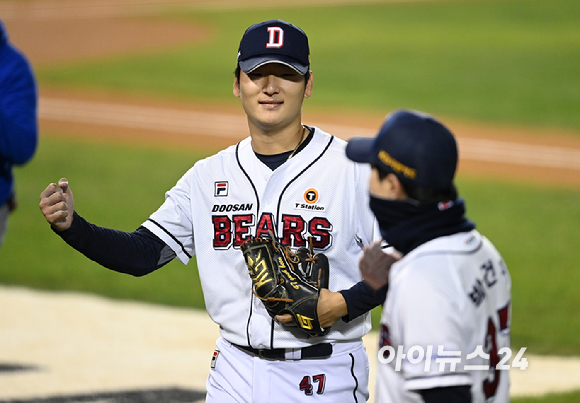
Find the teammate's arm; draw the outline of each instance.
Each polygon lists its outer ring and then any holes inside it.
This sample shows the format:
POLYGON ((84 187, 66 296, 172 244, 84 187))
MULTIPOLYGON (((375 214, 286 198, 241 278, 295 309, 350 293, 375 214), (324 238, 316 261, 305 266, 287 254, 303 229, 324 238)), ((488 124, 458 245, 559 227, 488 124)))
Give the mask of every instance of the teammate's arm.
MULTIPOLYGON (((3 47, 2 66, 3 72, 2 91, 2 104, 0 108, 0 167, 4 168, 5 163, 12 165, 23 165, 33 157, 37 147, 38 141, 37 100, 38 94, 33 70, 24 56, 10 45, 7 41, 3 47)), ((2 37, 2 32, 0 32, 0 39, 7 39, 2 37)))
POLYGON ((63 177, 58 184, 51 184, 41 195, 40 208, 55 232, 74 248, 92 260, 112 270, 137 276, 145 275, 163 266, 175 257, 174 252, 160 239, 144 227, 140 227, 135 231, 130 233, 97 226, 88 222, 75 212, 73 196, 67 181, 63 177))

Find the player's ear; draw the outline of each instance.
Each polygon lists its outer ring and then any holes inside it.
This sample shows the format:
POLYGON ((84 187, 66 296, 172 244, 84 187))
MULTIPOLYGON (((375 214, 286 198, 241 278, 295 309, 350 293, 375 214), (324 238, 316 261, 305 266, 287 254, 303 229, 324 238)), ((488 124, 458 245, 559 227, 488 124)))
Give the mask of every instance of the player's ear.
POLYGON ((407 199, 408 197, 398 177, 394 173, 389 173, 385 179, 390 190, 391 194, 395 200, 400 200, 407 199))
POLYGON ((240 96, 240 92, 239 81, 238 77, 234 77, 233 90, 233 94, 234 96, 239 98, 240 96))
POLYGON ((372 194, 378 197, 391 200, 407 199, 407 196, 398 178, 394 173, 390 173, 381 178, 376 167, 372 169, 369 181, 369 189, 372 194))
POLYGON ((313 83, 313 74, 310 70, 309 74, 310 73, 308 80, 306 83, 305 91, 304 94, 304 98, 308 98, 311 97, 312 93, 313 83))

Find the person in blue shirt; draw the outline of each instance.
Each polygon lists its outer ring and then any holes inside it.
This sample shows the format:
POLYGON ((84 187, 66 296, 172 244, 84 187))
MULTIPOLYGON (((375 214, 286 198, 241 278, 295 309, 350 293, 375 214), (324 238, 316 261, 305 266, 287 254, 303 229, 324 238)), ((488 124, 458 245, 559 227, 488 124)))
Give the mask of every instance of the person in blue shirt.
POLYGON ((8 41, 8 36, 2 21, 0 21, 0 247, 2 244, 7 226, 9 213, 16 208, 16 199, 14 185, 13 167, 27 163, 33 156, 36 150, 38 141, 38 130, 37 115, 38 93, 33 70, 25 56, 8 41))

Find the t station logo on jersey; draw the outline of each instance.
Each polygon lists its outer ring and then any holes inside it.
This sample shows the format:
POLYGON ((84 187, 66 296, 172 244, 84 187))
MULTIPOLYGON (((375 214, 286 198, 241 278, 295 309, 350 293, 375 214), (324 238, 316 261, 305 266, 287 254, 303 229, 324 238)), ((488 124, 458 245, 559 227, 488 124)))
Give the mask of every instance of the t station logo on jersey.
POLYGON ((297 210, 322 211, 326 210, 324 206, 317 204, 319 197, 319 192, 313 188, 308 188, 304 193, 303 197, 303 201, 295 202, 294 208, 297 210))

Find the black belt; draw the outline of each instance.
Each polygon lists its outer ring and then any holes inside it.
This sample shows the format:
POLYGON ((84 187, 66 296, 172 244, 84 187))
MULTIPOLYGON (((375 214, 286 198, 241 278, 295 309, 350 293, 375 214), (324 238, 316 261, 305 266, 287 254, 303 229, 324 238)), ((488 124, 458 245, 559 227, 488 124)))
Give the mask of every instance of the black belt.
POLYGON ((294 351, 292 352, 300 351, 300 358, 294 358, 297 359, 309 359, 326 358, 332 355, 332 344, 328 343, 322 343, 298 349, 285 349, 281 348, 277 349, 256 349, 251 347, 232 344, 236 347, 252 355, 262 358, 274 360, 285 360, 287 351, 294 351))

